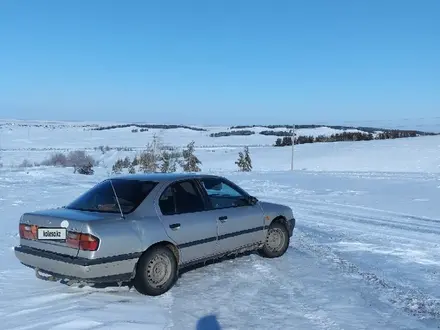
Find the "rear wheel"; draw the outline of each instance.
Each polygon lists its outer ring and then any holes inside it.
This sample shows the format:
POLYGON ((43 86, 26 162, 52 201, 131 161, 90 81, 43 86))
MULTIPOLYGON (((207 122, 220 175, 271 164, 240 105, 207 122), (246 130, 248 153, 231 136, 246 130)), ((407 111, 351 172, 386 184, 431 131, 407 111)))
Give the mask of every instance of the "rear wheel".
POLYGON ((163 246, 157 246, 148 251, 139 259, 134 280, 134 286, 138 292, 145 295, 156 296, 160 295, 170 290, 177 280, 177 263, 176 258, 171 250, 163 246))
POLYGON ((286 251, 290 243, 290 239, 289 234, 286 227, 282 223, 276 222, 271 224, 268 230, 265 243, 262 249, 259 251, 262 256, 269 258, 274 258, 282 256, 286 251))

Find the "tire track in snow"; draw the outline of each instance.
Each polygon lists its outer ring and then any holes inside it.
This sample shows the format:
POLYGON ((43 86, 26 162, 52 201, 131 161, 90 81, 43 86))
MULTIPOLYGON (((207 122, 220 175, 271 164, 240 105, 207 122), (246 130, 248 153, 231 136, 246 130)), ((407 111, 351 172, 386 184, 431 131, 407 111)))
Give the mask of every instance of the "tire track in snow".
POLYGON ((395 232, 396 230, 401 231, 409 231, 415 233, 420 233, 439 236, 440 238, 440 222, 437 226, 431 225, 415 224, 391 219, 387 217, 377 215, 375 216, 368 216, 364 214, 357 214, 338 211, 327 207, 319 207, 315 206, 313 207, 303 206, 301 203, 295 202, 290 205, 296 204, 295 209, 301 209, 307 212, 308 215, 315 215, 322 219, 329 219, 351 224, 358 226, 359 224, 363 226, 369 225, 370 226, 380 226, 382 229, 387 228, 395 232))
POLYGON ((292 267, 290 263, 287 269, 280 269, 280 266, 274 265, 269 267, 265 266, 261 263, 254 264, 254 269, 259 272, 263 273, 263 278, 270 281, 272 286, 277 287, 281 287, 289 296, 292 300, 297 302, 295 306, 300 308, 299 312, 315 326, 314 329, 329 330, 342 329, 337 322, 332 319, 327 312, 321 310, 306 303, 307 298, 304 292, 296 285, 290 281, 286 285, 286 279, 292 278, 292 267), (275 272, 272 268, 277 268, 275 272))
MULTIPOLYGON (((359 275, 367 282, 373 285, 380 290, 386 299, 404 311, 421 319, 429 319, 440 320, 440 299, 422 292, 414 286, 406 285, 381 277, 370 271, 364 271, 357 265, 342 257, 333 249, 329 246, 318 243, 315 238, 317 229, 305 223, 301 231, 303 246, 317 253, 320 258, 324 258, 344 270, 359 275)), ((345 211, 336 211, 335 207, 341 210, 341 205, 337 205, 332 209, 330 203, 316 203, 312 206, 303 206, 298 200, 290 204, 298 206, 308 213, 305 219, 311 220, 316 219, 326 226, 328 230, 327 235, 341 235, 345 241, 350 240, 354 242, 360 242, 355 238, 347 237, 346 234, 330 230, 337 222, 341 222, 340 228, 366 233, 366 227, 391 228, 394 232, 384 232, 380 229, 366 236, 374 237, 377 244, 377 237, 381 237, 385 242, 395 235, 398 239, 415 241, 416 244, 429 244, 427 235, 413 237, 413 234, 420 233, 434 236, 433 243, 438 246, 439 231, 422 229, 417 225, 412 225, 408 223, 404 226, 397 226, 398 220, 391 220, 388 212, 375 211, 376 216, 368 216, 364 214, 348 213, 353 209, 360 209, 356 207, 347 207, 345 211), (407 232, 404 236, 396 235, 396 230, 407 232), (387 224, 390 220, 394 224, 387 224)), ((412 219, 433 221, 437 220, 412 217, 412 219)))
POLYGON ((315 304, 308 302, 306 288, 300 286, 290 285, 290 276, 297 277, 295 264, 291 261, 292 255, 286 254, 286 259, 270 260, 256 255, 244 256, 238 258, 217 263, 187 272, 171 292, 174 302, 170 307, 172 319, 172 329, 194 329, 192 323, 197 321, 198 315, 218 314, 221 327, 227 329, 245 329, 249 328, 266 329, 267 324, 271 324, 271 329, 285 329, 289 324, 289 320, 296 320, 300 318, 301 324, 305 324, 308 328, 320 330, 338 330, 342 329, 332 316, 331 312, 322 310, 315 304), (281 272, 275 264, 280 262, 285 264, 288 272, 281 272), (193 306, 195 302, 202 302, 201 306, 197 304, 193 306), (188 314, 192 314, 193 318, 189 317, 188 314))
POLYGON ((249 181, 242 181, 242 185, 253 191, 257 194, 265 196, 264 199, 271 200, 275 202, 282 200, 288 201, 291 205, 293 203, 310 207, 310 205, 321 207, 329 206, 333 209, 346 209, 348 214, 359 214, 360 211, 363 215, 367 212, 371 214, 377 213, 379 217, 384 217, 385 214, 388 215, 387 219, 392 220, 396 218, 400 218, 398 223, 407 222, 410 220, 414 220, 420 223, 421 222, 431 223, 435 228, 439 228, 440 224, 440 219, 434 219, 429 217, 417 216, 412 214, 402 213, 380 209, 364 206, 331 202, 301 197, 304 192, 313 197, 314 193, 310 191, 304 191, 300 189, 292 187, 291 185, 280 184, 269 180, 251 180, 249 181))
MULTIPOLYGON (((315 236, 318 230, 312 225, 318 222, 326 228, 319 228, 329 236, 339 235, 346 241, 352 239, 343 231, 332 230, 335 226, 353 232, 364 233, 369 230, 379 228, 378 232, 373 232, 370 236, 381 236, 385 239, 395 236, 400 239, 411 240, 424 245, 429 244, 428 237, 433 238, 432 245, 438 247, 440 235, 439 227, 440 220, 360 206, 335 203, 301 198, 297 198, 299 192, 291 186, 281 185, 271 181, 265 180, 258 183, 258 191, 263 192, 267 196, 276 196, 276 198, 265 198, 265 200, 277 203, 281 202, 292 207, 294 211, 300 209, 303 216, 302 220, 297 216, 298 224, 295 232, 302 251, 308 251, 321 260, 325 260, 348 274, 355 274, 371 285, 380 293, 382 297, 401 310, 422 320, 433 320, 437 323, 440 319, 440 299, 421 292, 419 288, 404 286, 379 276, 372 272, 363 270, 357 265, 342 257, 332 248, 317 241, 315 236), (402 237, 399 232, 407 233, 402 237), (384 228, 388 228, 388 232, 384 233, 384 228)), ((353 241, 362 242, 354 238, 353 241)))
POLYGON ((412 315, 416 316, 421 319, 440 320, 440 300, 436 298, 420 292, 414 288, 403 288, 376 275, 375 273, 361 270, 357 265, 341 257, 328 246, 324 246, 314 241, 313 236, 308 234, 304 231, 297 233, 299 239, 300 249, 309 251, 315 255, 319 260, 326 260, 330 263, 335 265, 345 272, 361 276, 363 280, 374 286, 381 295, 391 303, 397 307, 412 315))
POLYGON ((388 211, 380 209, 348 204, 343 204, 339 203, 318 201, 307 199, 295 198, 293 200, 291 196, 283 196, 282 199, 287 199, 294 203, 301 205, 307 205, 309 208, 311 204, 322 209, 330 210, 335 211, 335 209, 343 209, 348 210, 344 213, 356 215, 365 216, 365 213, 372 214, 376 214, 376 216, 371 216, 372 219, 380 218, 392 222, 400 224, 403 222, 408 223, 408 220, 414 220, 419 222, 417 223, 425 223, 421 226, 429 226, 432 228, 437 228, 440 224, 440 219, 435 219, 427 217, 422 217, 409 214, 388 211), (400 220, 393 220, 400 217, 400 220))

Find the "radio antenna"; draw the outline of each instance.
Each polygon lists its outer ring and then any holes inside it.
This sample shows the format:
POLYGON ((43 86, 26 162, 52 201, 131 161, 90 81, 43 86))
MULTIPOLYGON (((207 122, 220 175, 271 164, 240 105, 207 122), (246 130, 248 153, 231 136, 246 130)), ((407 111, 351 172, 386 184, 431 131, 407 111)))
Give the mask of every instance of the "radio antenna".
POLYGON ((121 208, 117 194, 111 179, 109 179, 111 186, 117 202, 118 206, 121 216, 121 218, 125 219, 125 217, 122 211, 122 208, 121 208))

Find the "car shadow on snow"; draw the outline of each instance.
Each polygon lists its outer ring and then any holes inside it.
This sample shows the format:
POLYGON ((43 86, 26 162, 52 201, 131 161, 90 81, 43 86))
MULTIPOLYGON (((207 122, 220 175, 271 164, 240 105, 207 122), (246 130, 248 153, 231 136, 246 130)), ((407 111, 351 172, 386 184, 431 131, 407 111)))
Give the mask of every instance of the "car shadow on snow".
POLYGON ((221 330, 221 327, 217 320, 217 317, 214 315, 206 315, 198 320, 196 327, 196 330, 221 330))

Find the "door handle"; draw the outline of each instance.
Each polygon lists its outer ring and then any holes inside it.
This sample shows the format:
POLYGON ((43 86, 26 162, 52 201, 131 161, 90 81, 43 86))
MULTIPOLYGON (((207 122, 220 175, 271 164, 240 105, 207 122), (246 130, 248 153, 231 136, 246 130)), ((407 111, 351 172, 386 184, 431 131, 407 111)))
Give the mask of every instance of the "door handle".
POLYGON ((175 223, 168 226, 173 230, 177 230, 180 229, 180 223, 175 223))
POLYGON ((222 223, 226 222, 228 217, 226 216, 220 216, 219 219, 222 223))

